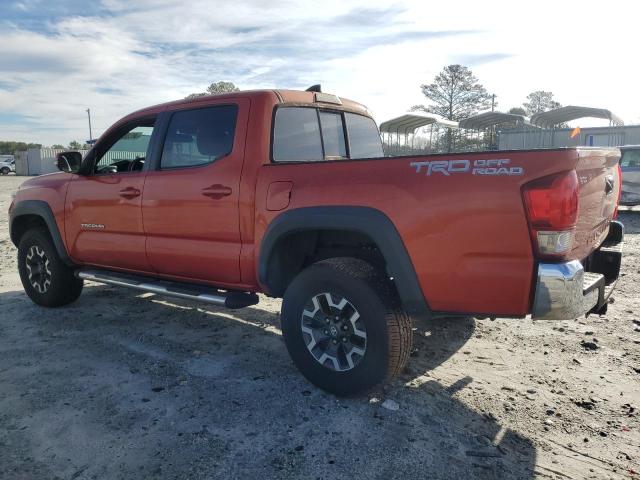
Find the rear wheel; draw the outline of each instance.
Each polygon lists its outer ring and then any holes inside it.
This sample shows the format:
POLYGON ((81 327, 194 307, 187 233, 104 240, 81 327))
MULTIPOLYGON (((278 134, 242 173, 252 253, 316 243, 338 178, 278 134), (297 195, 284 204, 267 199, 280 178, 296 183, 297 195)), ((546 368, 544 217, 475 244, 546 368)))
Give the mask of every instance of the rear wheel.
POLYGON ((307 379, 321 388, 338 395, 347 395, 366 390, 401 371, 407 362, 411 347, 411 320, 400 307, 390 282, 372 266, 364 261, 352 258, 333 258, 316 263, 299 274, 285 292, 282 310, 282 330, 287 348, 295 364, 307 379))
POLYGON ((69 268, 58 255, 56 250, 47 231, 40 228, 28 230, 20 240, 18 248, 18 268, 22 283, 26 293, 36 304, 47 307, 56 307, 65 305, 74 301, 80 296, 83 286, 83 281, 75 277, 73 269, 69 268))

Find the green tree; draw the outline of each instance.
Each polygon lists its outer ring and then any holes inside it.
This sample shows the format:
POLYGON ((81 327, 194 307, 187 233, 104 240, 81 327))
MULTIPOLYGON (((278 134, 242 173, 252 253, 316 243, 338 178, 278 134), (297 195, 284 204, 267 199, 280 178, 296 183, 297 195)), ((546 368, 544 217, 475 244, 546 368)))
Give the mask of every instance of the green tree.
POLYGON ((553 99, 553 93, 548 91, 534 91, 527 96, 527 101, 522 104, 528 116, 538 113, 543 112, 561 107, 561 104, 553 99))
POLYGON ((70 142, 68 148, 71 150, 81 150, 83 146, 81 143, 75 140, 74 140, 70 142))
POLYGON ((484 86, 480 84, 469 68, 457 64, 446 66, 435 78, 432 84, 421 85, 422 92, 431 103, 424 105, 415 105, 412 110, 419 110, 439 115, 447 119, 457 121, 467 118, 481 111, 491 108, 492 96, 488 94, 484 86))
POLYGON ((12 155, 17 151, 22 151, 26 150, 30 148, 41 148, 42 144, 33 143, 29 143, 14 141, 0 141, 0 154, 8 155, 12 155))
POLYGON ((239 91, 240 89, 236 87, 234 83, 225 81, 218 81, 210 84, 207 88, 205 92, 197 93, 193 93, 187 96, 186 99, 191 99, 206 96, 239 91))
MULTIPOLYGON (((417 105, 411 108, 415 111, 418 110, 436 114, 448 120, 459 121, 474 115, 483 110, 487 110, 497 105, 493 96, 487 93, 486 88, 482 86, 469 68, 458 64, 446 66, 435 78, 433 83, 421 85, 422 92, 431 103, 424 105, 417 105)), ((446 129, 445 134, 442 138, 438 149, 450 152, 455 145, 456 149, 470 150, 479 149, 478 140, 464 137, 458 132, 451 129, 446 129)))
POLYGON ((507 113, 512 114, 527 116, 527 113, 524 108, 518 107, 513 107, 507 111, 509 112, 507 113))
POLYGON ((63 145, 57 144, 55 144, 50 147, 53 149, 64 149, 65 147, 63 145))

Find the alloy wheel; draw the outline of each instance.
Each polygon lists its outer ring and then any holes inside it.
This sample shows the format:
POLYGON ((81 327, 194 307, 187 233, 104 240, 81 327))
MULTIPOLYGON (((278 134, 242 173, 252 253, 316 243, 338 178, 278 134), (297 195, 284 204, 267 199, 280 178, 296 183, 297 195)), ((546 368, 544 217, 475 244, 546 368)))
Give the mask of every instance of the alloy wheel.
POLYGON ((358 311, 345 297, 332 293, 324 292, 314 296, 306 305, 301 317, 301 328, 306 346, 308 350, 317 362, 331 370, 342 372, 350 370, 357 366, 364 356, 366 351, 367 339, 366 327, 358 311))
POLYGON ((51 284, 52 275, 49 266, 49 260, 44 250, 37 245, 32 245, 29 249, 26 258, 26 267, 29 281, 32 287, 40 293, 42 294, 47 292, 51 284))

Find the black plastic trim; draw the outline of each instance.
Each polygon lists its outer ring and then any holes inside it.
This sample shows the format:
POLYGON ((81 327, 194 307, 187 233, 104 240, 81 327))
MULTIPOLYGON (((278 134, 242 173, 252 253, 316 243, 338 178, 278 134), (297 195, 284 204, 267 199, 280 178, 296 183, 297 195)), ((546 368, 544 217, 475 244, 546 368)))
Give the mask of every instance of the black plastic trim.
POLYGON ((261 245, 258 266, 258 276, 261 284, 269 288, 269 261, 280 240, 292 233, 313 230, 340 230, 363 233, 374 241, 386 261, 388 274, 393 278, 405 310, 410 314, 431 316, 431 311, 423 294, 410 258, 401 237, 391 220, 383 213, 373 208, 352 206, 323 206, 319 207, 308 207, 290 210, 281 214, 272 221, 266 232, 261 245))
POLYGON ((13 228, 14 223, 19 217, 27 215, 33 215, 41 217, 47 226, 57 252, 64 263, 70 266, 76 266, 68 254, 64 243, 61 236, 53 213, 50 207, 45 201, 39 200, 24 200, 15 204, 14 208, 11 212, 9 222, 9 227, 10 237, 14 245, 18 246, 19 241, 15 236, 15 232, 13 228))

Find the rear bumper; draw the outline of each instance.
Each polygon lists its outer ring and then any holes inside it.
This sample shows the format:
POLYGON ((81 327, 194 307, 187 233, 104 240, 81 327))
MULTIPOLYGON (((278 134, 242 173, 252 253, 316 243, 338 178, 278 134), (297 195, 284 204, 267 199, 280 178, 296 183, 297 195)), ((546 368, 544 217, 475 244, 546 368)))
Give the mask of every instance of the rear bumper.
POLYGON ((614 287, 619 275, 622 256, 622 248, 624 232, 623 226, 620 222, 614 221, 610 224, 609 233, 601 246, 582 262, 576 260, 559 264, 539 263, 534 301, 532 311, 532 318, 537 319, 557 320, 572 319, 591 313, 597 313, 602 314, 606 312, 607 301, 614 287))

